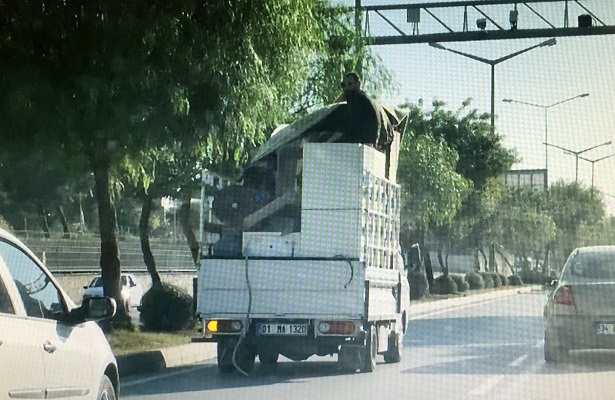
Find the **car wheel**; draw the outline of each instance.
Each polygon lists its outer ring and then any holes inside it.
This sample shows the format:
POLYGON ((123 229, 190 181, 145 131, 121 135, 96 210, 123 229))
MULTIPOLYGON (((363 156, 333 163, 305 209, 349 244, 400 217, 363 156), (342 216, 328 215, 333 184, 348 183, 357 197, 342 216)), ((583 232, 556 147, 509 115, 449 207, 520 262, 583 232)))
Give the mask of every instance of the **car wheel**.
POLYGON ((101 382, 99 391, 97 399, 100 400, 116 400, 115 391, 111 381, 106 375, 103 375, 101 382))
POLYGON ((389 337, 388 345, 388 349, 386 353, 384 353, 384 359, 386 363, 398 363, 401 361, 403 344, 402 343, 403 339, 403 335, 393 331, 389 337))
POLYGON ((368 336, 364 350, 362 353, 361 372, 373 372, 376 368, 376 361, 378 345, 378 340, 377 329, 376 325, 371 325, 369 331, 368 336))
POLYGON ((544 358, 547 363, 558 363, 563 361, 567 355, 568 351, 564 348, 560 346, 554 346, 550 338, 545 335, 544 350, 544 358))

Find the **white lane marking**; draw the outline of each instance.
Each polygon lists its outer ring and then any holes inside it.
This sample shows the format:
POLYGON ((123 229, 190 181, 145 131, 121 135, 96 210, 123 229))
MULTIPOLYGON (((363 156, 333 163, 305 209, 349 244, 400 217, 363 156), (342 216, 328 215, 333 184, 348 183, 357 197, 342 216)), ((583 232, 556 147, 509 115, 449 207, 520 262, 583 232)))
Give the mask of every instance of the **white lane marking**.
POLYGON ((544 346, 544 339, 539 341, 532 347, 536 348, 540 348, 544 346))
POLYGON ((477 387, 469 393, 470 395, 475 396, 484 396, 495 386, 503 379, 503 376, 494 376, 485 380, 481 385, 477 387))
POLYGON ((163 379, 174 376, 188 373, 199 370, 199 369, 203 369, 207 367, 207 365, 201 365, 191 368, 184 369, 167 373, 163 373, 148 377, 139 379, 132 380, 128 382, 121 382, 120 388, 129 387, 144 384, 153 381, 163 379))
POLYGON ((517 367, 521 365, 529 356, 529 354, 524 354, 526 355, 521 356, 512 362, 508 364, 511 367, 517 367))
MULTIPOLYGON (((458 344, 442 345, 438 345, 428 346, 431 348, 452 348, 456 347, 471 348, 482 348, 505 347, 525 347, 529 344, 525 342, 519 342, 517 343, 490 343, 480 344, 482 343, 474 344, 458 344)), ((424 341, 415 340, 411 340, 407 343, 410 345, 424 344, 424 341)))

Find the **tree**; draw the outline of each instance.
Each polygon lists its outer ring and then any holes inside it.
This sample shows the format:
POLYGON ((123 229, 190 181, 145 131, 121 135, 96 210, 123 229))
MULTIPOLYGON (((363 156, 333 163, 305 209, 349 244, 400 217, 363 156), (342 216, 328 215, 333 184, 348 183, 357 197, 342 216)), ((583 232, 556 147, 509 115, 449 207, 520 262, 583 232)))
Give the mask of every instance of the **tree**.
MULTIPOLYGON (((491 215, 490 223, 493 227, 493 235, 499 243, 518 257, 524 260, 531 256, 538 260, 554 241, 556 237, 557 227, 550 215, 544 211, 545 205, 545 193, 526 189, 515 189, 507 191, 499 203, 498 210, 491 215)), ((547 256, 545 252, 542 265, 546 265, 547 256)))
POLYGON ((546 211, 554 221, 558 231, 556 248, 557 252, 556 256, 562 261, 566 259, 573 249, 579 246, 584 239, 580 233, 587 227, 595 226, 601 223, 605 215, 605 205, 598 191, 594 189, 588 189, 577 183, 573 183, 567 184, 561 181, 550 186, 546 203, 546 211))
MULTIPOLYGON (((27 1, 9 0, 0 4, 0 58, 4 61, 0 67, 0 110, 6 118, 0 127, 4 141, 21 148, 60 149, 68 158, 81 157, 94 175, 101 239, 101 269, 106 294, 120 299, 120 268, 117 219, 112 182, 119 175, 118 167, 126 158, 135 159, 140 152, 179 142, 188 144, 201 143, 209 153, 230 154, 238 161, 246 154, 245 147, 258 141, 287 115, 307 75, 304 59, 322 48, 324 30, 317 10, 327 9, 320 0, 270 0, 259 8, 246 0, 205 2, 178 1, 110 0, 85 3, 75 0, 27 1)), ((118 302, 120 319, 125 318, 122 302, 118 302)))
MULTIPOLYGON (((414 231, 424 255, 428 254, 425 244, 425 236, 431 227, 443 226, 451 222, 460 208, 464 199, 471 187, 471 182, 465 179, 455 171, 458 158, 457 153, 445 143, 428 134, 417 136, 409 133, 404 136, 402 141, 399 161, 398 174, 404 197, 404 206, 402 210, 402 217, 403 225, 408 236, 410 230, 414 231)), ((430 287, 433 287, 433 275, 430 259, 426 259, 427 276, 430 287)))
POLYGON ((33 149, 27 154, 9 151, 1 155, 0 168, 0 187, 3 194, 0 198, 0 202, 3 215, 10 224, 16 229, 43 230, 49 238, 51 225, 59 225, 67 238, 71 233, 72 226, 80 222, 81 203, 91 187, 92 182, 89 176, 76 168, 68 168, 65 162, 57 160, 58 155, 33 149), (45 155, 52 156, 45 160, 45 155))

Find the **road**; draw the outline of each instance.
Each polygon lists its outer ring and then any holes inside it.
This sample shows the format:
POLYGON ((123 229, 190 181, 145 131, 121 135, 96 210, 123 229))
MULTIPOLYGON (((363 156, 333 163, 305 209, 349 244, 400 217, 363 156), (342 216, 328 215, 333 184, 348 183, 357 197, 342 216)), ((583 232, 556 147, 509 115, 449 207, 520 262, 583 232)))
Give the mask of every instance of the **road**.
POLYGON ((566 363, 548 366, 543 359, 543 334, 542 307, 546 298, 546 292, 532 292, 439 311, 424 315, 410 322, 410 332, 404 339, 404 356, 401 364, 389 365, 380 362, 375 373, 346 375, 339 370, 333 357, 315 357, 306 362, 281 361, 275 369, 257 365, 251 376, 245 377, 235 374, 228 376, 219 375, 214 362, 165 372, 157 375, 133 377, 122 382, 122 399, 251 399, 362 399, 567 399, 615 399, 615 352, 573 352, 566 363))

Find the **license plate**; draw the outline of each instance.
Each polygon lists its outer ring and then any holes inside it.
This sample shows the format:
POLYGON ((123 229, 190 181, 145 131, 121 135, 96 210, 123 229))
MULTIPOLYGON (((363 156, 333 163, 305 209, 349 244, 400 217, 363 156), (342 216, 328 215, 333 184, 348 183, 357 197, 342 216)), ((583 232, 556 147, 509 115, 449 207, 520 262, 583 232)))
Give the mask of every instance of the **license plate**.
POLYGON ((307 324, 290 324, 268 323, 258 323, 257 326, 257 334, 262 335, 296 335, 300 336, 303 335, 307 335, 307 324))
POLYGON ((615 335, 615 323, 600 323, 596 324, 596 333, 600 335, 615 335))

